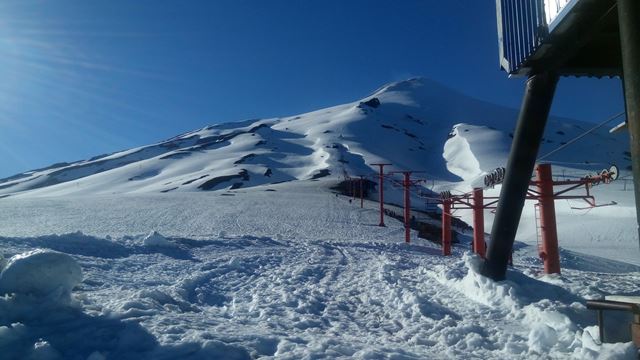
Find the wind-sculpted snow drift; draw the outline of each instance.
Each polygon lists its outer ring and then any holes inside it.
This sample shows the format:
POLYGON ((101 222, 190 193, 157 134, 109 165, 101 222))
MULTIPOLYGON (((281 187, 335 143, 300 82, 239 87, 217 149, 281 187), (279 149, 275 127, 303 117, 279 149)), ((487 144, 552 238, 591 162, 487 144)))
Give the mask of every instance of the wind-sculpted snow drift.
MULTIPOLYGON (((478 259, 468 254, 469 242, 463 234, 451 257, 442 257, 439 245, 411 235, 411 244, 403 244, 403 225, 391 217, 379 228, 378 203, 366 199, 363 207, 329 191, 344 175, 373 174, 372 162, 392 162, 395 170, 424 170, 421 192, 466 191, 487 172, 504 165, 516 112, 469 98, 426 80, 415 79, 387 85, 360 101, 295 116, 210 126, 151 145, 70 164, 59 164, 0 181, 0 254, 5 255, 0 276, 0 359, 218 359, 284 358, 438 359, 459 358, 506 359, 568 358, 585 359, 635 358, 635 350, 629 342, 599 345, 594 315, 584 307, 585 299, 612 293, 639 294, 640 269, 637 252, 633 200, 623 182, 591 189, 600 201, 617 201, 615 213, 599 207, 588 212, 573 209, 569 203, 557 203, 563 272, 561 276, 541 276, 532 211, 526 206, 507 282, 494 283, 476 272, 478 259)), ((602 131, 585 143, 577 143, 552 159, 568 177, 613 160, 624 170, 627 164, 626 141, 602 131)), ((589 124, 553 118, 541 151, 549 151, 588 128, 589 124)), ((400 203, 400 191, 386 184, 389 202, 400 203)), ((414 209, 422 209, 424 202, 414 194, 414 209)), ((455 214, 469 221, 470 214, 459 212, 455 214)), ((500 186, 486 194, 497 195, 500 186)))
POLYGON ((82 271, 79 265, 69 256, 65 254, 56 252, 37 250, 13 256, 2 268, 0 274, 0 294, 29 294, 40 297, 47 296, 54 292, 59 292, 61 296, 67 296, 71 291, 82 279, 82 271))

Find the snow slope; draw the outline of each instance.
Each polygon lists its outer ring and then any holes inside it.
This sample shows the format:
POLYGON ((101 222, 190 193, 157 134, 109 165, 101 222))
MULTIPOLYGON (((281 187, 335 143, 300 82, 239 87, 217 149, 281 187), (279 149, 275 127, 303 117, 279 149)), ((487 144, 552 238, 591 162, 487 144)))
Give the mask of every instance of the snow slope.
MULTIPOLYGON (((395 170, 425 171, 430 179, 451 181, 475 176, 504 164, 517 111, 475 100, 426 79, 412 79, 385 86, 359 101, 290 117, 248 121, 210 126, 154 144, 70 164, 66 163, 24 173, 0 181, 0 195, 52 196, 75 194, 102 194, 213 190, 243 187, 326 176, 341 177, 346 174, 372 174, 373 170, 368 164, 381 161, 393 163, 395 170), (446 141, 451 135, 459 142, 446 141)), ((576 162, 579 168, 586 163, 616 163, 624 169, 629 166, 627 138, 611 135, 602 129, 588 141, 576 143, 569 151, 560 153, 550 160, 576 162)), ((541 152, 547 152, 588 128, 589 124, 551 117, 541 152)))
MULTIPOLYGON (((632 187, 622 181, 592 189, 599 203, 616 201, 618 205, 578 211, 575 203, 557 203, 563 272, 561 276, 543 276, 537 255, 532 203, 526 205, 507 282, 494 283, 476 273, 478 259, 468 254, 469 242, 454 245, 454 256, 443 258, 437 245, 412 235, 412 245, 404 245, 402 224, 389 218, 385 228, 378 227, 377 202, 367 200, 363 209, 328 189, 345 175, 374 174, 369 164, 380 161, 394 163, 392 170, 424 170, 423 190, 466 192, 487 172, 505 163, 517 111, 475 100, 421 78, 386 85, 362 100, 301 115, 210 126, 154 144, 70 164, 59 164, 0 180, 0 253, 6 260, 0 262, 0 353, 6 359, 107 359, 392 358, 407 359, 442 358, 523 359, 570 358, 583 359, 636 358, 631 343, 599 344, 594 313, 585 309, 585 300, 613 293, 639 294, 640 260, 636 239, 632 187), (47 265, 56 269, 53 281, 36 281, 47 265)), ((602 131, 551 157, 556 175, 577 176, 616 163, 624 170, 628 164, 628 139, 602 131)), ((578 121, 551 118, 541 153, 547 153, 591 126, 578 121)), ((399 190, 386 184, 389 201, 400 202, 399 190)), ((455 213, 471 224, 470 211, 455 213)), ((425 204, 414 194, 414 209, 425 204)), ((490 230, 492 215, 487 213, 485 227, 490 230)), ((499 186, 486 192, 488 196, 498 194, 499 186)))
MULTIPOLYGON (((210 126, 154 144, 70 164, 61 164, 0 180, 0 196, 28 198, 57 196, 192 192, 224 190, 316 178, 340 179, 347 175, 374 175, 376 170, 368 164, 379 162, 393 163, 389 170, 423 171, 418 176, 426 179, 421 192, 449 190, 457 193, 470 191, 473 186, 482 185, 484 173, 505 165, 517 111, 472 99, 436 83, 418 78, 384 86, 359 101, 289 117, 247 121, 210 126)), ((584 207, 584 202, 557 202, 561 245, 572 251, 594 253, 640 265, 640 255, 633 231, 636 225, 631 183, 626 180, 609 186, 593 189, 599 204, 617 202, 616 206, 608 209, 576 210, 571 207, 584 207), (608 239, 616 239, 613 248, 608 239)), ((546 159, 554 164, 554 173, 575 178, 617 164, 622 171, 621 177, 630 177, 627 134, 611 135, 603 128, 546 159)), ((551 117, 540 150, 540 155, 550 152, 593 126, 579 121, 551 117)), ((532 203, 526 203, 518 239, 527 245, 536 245, 537 237, 532 203)), ((402 205, 400 190, 387 185, 387 201, 402 205)), ((456 214, 471 224, 471 211, 461 211, 456 214)), ((415 208, 420 208, 424 202, 414 193, 412 200, 415 208)), ((491 230, 492 215, 487 213, 485 228, 491 230)), ((498 196, 499 187, 488 191, 486 196, 498 196)))
POLYGON ((45 224, 18 217, 0 242, 6 257, 38 247, 71 254, 83 268, 84 280, 74 292, 75 303, 67 305, 51 301, 22 303, 17 296, 0 298, 0 348, 6 359, 23 358, 31 354, 55 354, 51 358, 165 359, 252 358, 402 358, 406 359, 443 358, 523 359, 540 358, 634 358, 631 344, 596 345, 595 315, 584 307, 584 297, 599 297, 611 291, 637 292, 640 268, 604 260, 610 271, 602 273, 578 256, 572 263, 581 270, 566 269, 562 277, 539 277, 539 265, 517 255, 517 268, 509 271, 510 281, 496 284, 475 273, 476 259, 464 254, 465 248, 455 247, 453 257, 442 257, 437 246, 413 236, 412 245, 402 244, 402 224, 389 218, 387 228, 378 228, 376 202, 368 202, 364 209, 325 190, 331 181, 305 181, 236 191, 234 196, 224 196, 225 192, 150 194, 96 197, 89 203, 85 197, 34 199, 4 198, 2 219, 18 206, 27 212, 45 208, 52 222, 45 224), (83 233, 67 233, 71 228, 82 229, 83 233), (37 309, 26 313, 25 306, 37 309))

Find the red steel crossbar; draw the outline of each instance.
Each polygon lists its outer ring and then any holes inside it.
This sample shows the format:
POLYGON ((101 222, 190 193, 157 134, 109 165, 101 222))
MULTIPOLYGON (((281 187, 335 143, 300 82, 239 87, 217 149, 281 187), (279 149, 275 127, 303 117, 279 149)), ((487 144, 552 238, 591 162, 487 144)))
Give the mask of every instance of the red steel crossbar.
MULTIPOLYGON (((608 183, 615 179, 609 174, 603 174, 576 180, 569 180, 553 181, 551 168, 551 164, 539 164, 536 168, 537 178, 529 183, 532 187, 527 191, 526 200, 537 200, 540 211, 541 233, 541 243, 540 256, 543 260, 545 273, 560 273, 560 265, 555 207, 554 201, 558 199, 583 199, 592 207, 616 204, 596 205, 595 199, 590 192, 591 184, 601 182, 608 183), (585 186, 586 195, 566 195, 566 192, 585 186), (570 186, 555 193, 554 186, 570 186)), ((486 244, 484 240, 484 209, 495 209, 498 197, 484 197, 482 188, 476 188, 470 193, 459 195, 451 195, 450 192, 441 200, 443 207, 442 227, 443 231, 442 240, 444 249, 445 243, 450 243, 450 216, 451 209, 474 209, 473 222, 474 234, 472 246, 474 252, 484 257, 486 250, 486 244)))

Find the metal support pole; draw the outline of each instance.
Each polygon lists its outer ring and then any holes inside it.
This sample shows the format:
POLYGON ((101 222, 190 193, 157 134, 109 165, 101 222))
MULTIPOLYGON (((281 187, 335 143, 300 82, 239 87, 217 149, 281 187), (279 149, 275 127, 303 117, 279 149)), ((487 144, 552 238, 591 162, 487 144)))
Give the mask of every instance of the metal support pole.
POLYGON ((379 226, 383 227, 385 226, 384 221, 384 193, 383 189, 384 177, 383 169, 384 165, 379 165, 380 169, 379 170, 379 195, 380 215, 380 219, 379 226))
POLYGON ((356 195, 355 186, 356 186, 355 184, 355 180, 351 180, 352 199, 355 200, 356 195))
POLYGON ((442 245, 443 255, 447 256, 451 255, 451 209, 451 199, 443 199, 442 220, 442 245))
POLYGON ((599 339, 601 344, 605 344, 605 335, 603 309, 598 309, 597 312, 597 320, 599 331, 599 339))
POLYGON ((410 191, 409 193, 411 183, 410 182, 410 178, 411 172, 403 172, 404 178, 403 182, 404 198, 404 216, 405 238, 405 242, 410 244, 410 191))
POLYGON ((491 241, 488 246, 486 259, 481 270, 484 275, 496 280, 501 280, 505 279, 509 257, 511 253, 523 207, 527 190, 529 185, 540 143, 542 138, 559 76, 552 72, 543 72, 531 76, 526 83, 525 93, 517 124, 507 165, 506 172, 491 233, 491 241))
POLYGON ((475 188, 473 191, 473 231, 474 229, 473 238, 473 251, 479 255, 483 258, 485 257, 485 251, 484 228, 484 211, 483 188, 475 188))
POLYGON ((617 0, 623 71, 623 79, 625 102, 628 126, 630 138, 630 148, 632 160, 632 166, 636 207, 639 245, 640 245, 640 2, 637 0, 617 0))
POLYGON ((383 227, 385 226, 384 221, 384 193, 383 189, 384 179, 384 166, 388 165, 392 165, 391 164, 383 163, 379 163, 375 164, 371 164, 371 165, 375 165, 379 167, 379 194, 380 216, 380 221, 379 226, 383 227))
POLYGON ((360 207, 363 208, 363 176, 360 176, 360 182, 359 180, 360 190, 360 207))
POLYGON ((537 186, 539 193, 540 223, 542 246, 542 251, 541 256, 544 263, 544 270, 546 274, 556 273, 560 274, 560 261, 558 243, 554 198, 554 193, 551 164, 539 164, 536 169, 537 177, 537 186))

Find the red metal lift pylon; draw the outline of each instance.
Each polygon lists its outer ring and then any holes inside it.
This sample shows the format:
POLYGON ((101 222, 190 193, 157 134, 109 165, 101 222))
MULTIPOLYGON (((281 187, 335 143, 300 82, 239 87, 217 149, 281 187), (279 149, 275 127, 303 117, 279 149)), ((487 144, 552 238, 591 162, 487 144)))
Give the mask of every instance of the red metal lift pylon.
POLYGON ((356 196, 356 190, 355 180, 353 179, 350 180, 351 184, 351 194, 352 200, 355 200, 356 196))
MULTIPOLYGON (((608 183, 616 179, 618 171, 614 165, 608 170, 603 170, 599 175, 587 176, 577 180, 567 180, 553 181, 551 168, 551 164, 537 164, 536 169, 537 179, 529 183, 531 187, 527 193, 526 200, 538 200, 536 207, 540 212, 541 244, 539 254, 544 264, 544 273, 560 273, 560 264, 554 200, 563 199, 580 199, 585 201, 590 205, 586 208, 577 208, 583 209, 616 204, 612 203, 596 206, 595 199, 590 193, 590 187, 601 182, 608 183), (565 195, 566 193, 584 186, 587 195, 565 195), (568 186, 570 187, 554 193, 554 186, 568 186)), ((484 197, 482 188, 476 188, 473 192, 459 195, 453 195, 449 192, 440 193, 443 206, 442 234, 443 250, 446 243, 450 244, 451 239, 450 226, 451 209, 473 209, 474 230, 473 251, 483 256, 485 251, 483 209, 495 209, 499 197, 484 197), (490 199, 488 203, 483 202, 490 199)))
POLYGON ((445 192, 441 193, 441 199, 443 206, 443 245, 446 241, 450 246, 451 242, 451 232, 450 227, 451 219, 451 210, 456 209, 473 209, 473 237, 472 248, 473 252, 478 254, 484 258, 486 250, 486 243, 484 237, 484 209, 495 209, 498 197, 484 197, 483 188, 476 188, 470 193, 458 195, 453 195, 449 192, 445 192), (483 200, 492 200, 485 204, 483 200), (445 210, 447 210, 447 216, 445 216, 445 210), (445 232, 445 228, 450 229, 445 232))
POLYGON ((359 177, 360 195, 360 207, 363 208, 363 188, 364 176, 360 175, 359 177))
POLYGON ((558 243, 557 228, 555 212, 555 200, 562 199, 580 199, 585 201, 589 204, 589 208, 611 205, 615 205, 615 202, 602 205, 596 205, 595 199, 590 193, 590 187, 601 182, 608 183, 616 179, 618 175, 618 171, 617 167, 613 166, 608 170, 604 170, 599 174, 592 176, 586 176, 577 180, 567 180, 553 181, 552 176, 551 164, 538 164, 536 168, 536 180, 531 182, 531 185, 536 187, 537 190, 529 189, 527 195, 527 199, 533 199, 538 200, 538 206, 540 213, 541 247, 539 255, 543 261, 545 274, 560 273, 560 261, 558 243), (563 195, 570 191, 583 186, 585 187, 586 195, 563 195), (570 187, 554 193, 555 186, 568 186, 570 187))
POLYGON ((451 243, 452 239, 451 228, 451 207, 452 203, 451 200, 447 198, 442 200, 443 209, 442 210, 442 247, 443 255, 447 256, 451 255, 451 243))
POLYGON ((473 227, 474 231, 473 236, 473 252, 479 254, 483 259, 485 256, 486 248, 486 244, 484 238, 484 209, 483 188, 475 188, 473 191, 473 227))
POLYGON ((392 164, 386 163, 373 163, 375 164, 371 164, 379 167, 379 194, 380 216, 380 221, 379 226, 383 227, 385 226, 384 221, 384 192, 383 188, 384 180, 384 166, 389 166, 392 164))
POLYGON ((544 264, 544 272, 548 274, 555 273, 560 273, 560 262, 556 221, 554 191, 554 183, 552 177, 551 166, 548 164, 539 164, 536 168, 537 179, 536 184, 539 193, 538 200, 539 204, 542 244, 542 248, 540 254, 544 264))
POLYGON ((411 222, 410 215, 411 208, 410 201, 410 195, 409 191, 411 183, 410 178, 412 172, 403 172, 404 177, 403 181, 404 199, 404 217, 405 239, 405 243, 410 243, 410 220, 411 222))
POLYGON ((402 185, 403 189, 404 211, 405 242, 410 243, 411 210, 410 197, 410 188, 414 185, 424 181, 422 180, 411 180, 411 174, 415 172, 412 171, 402 171, 398 172, 392 172, 388 174, 400 173, 403 174, 403 178, 402 185))

